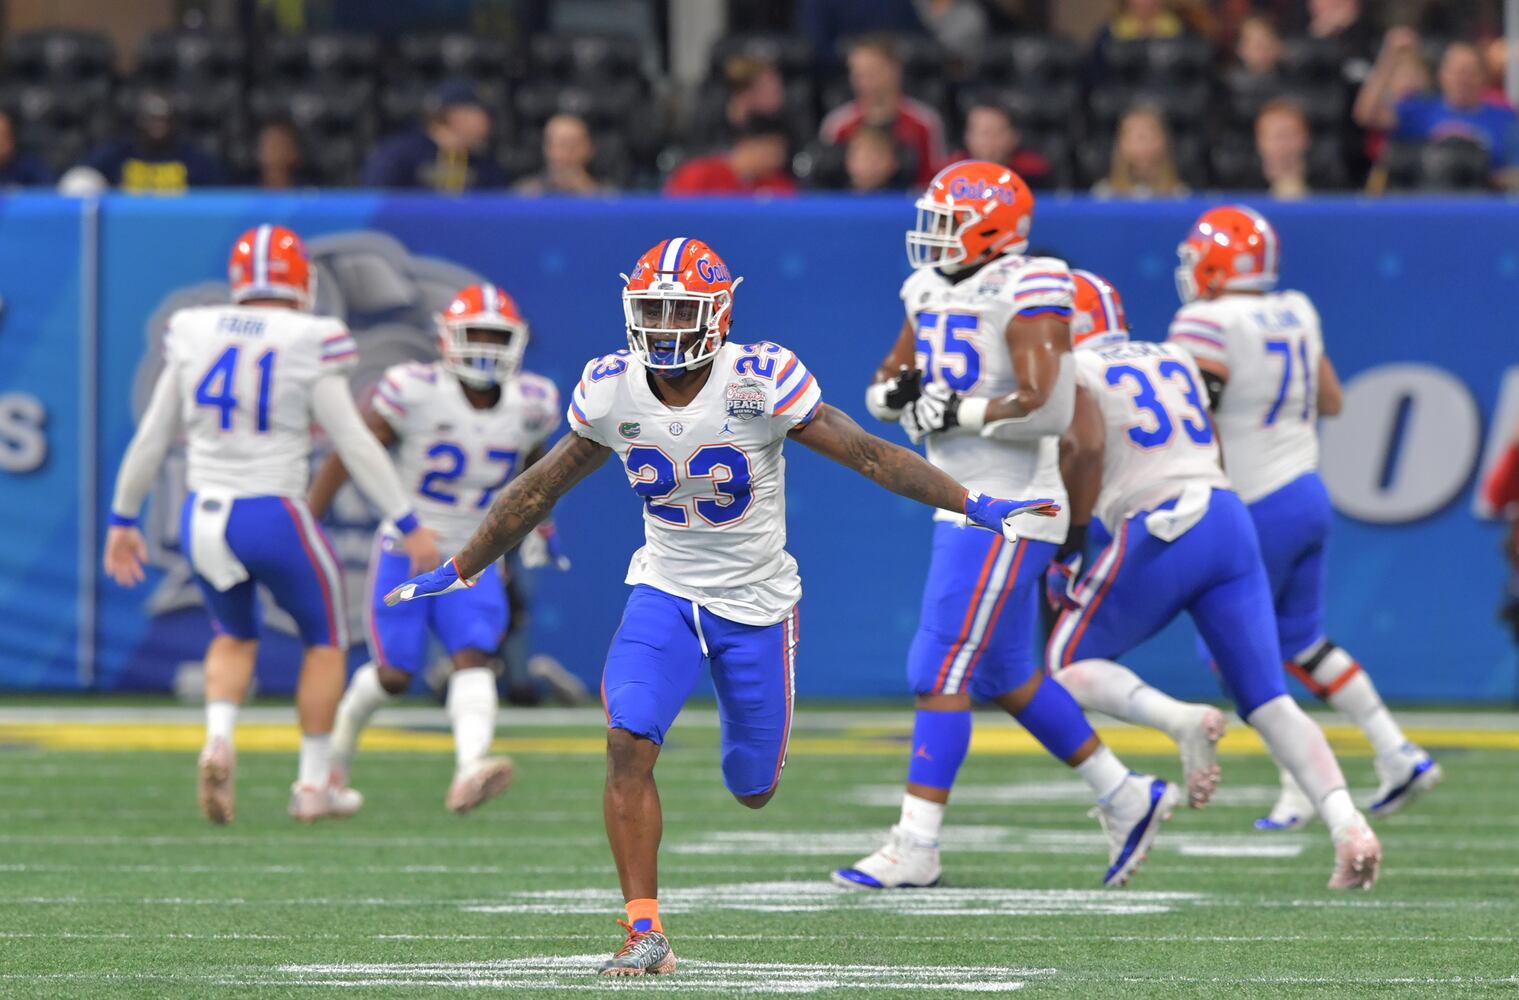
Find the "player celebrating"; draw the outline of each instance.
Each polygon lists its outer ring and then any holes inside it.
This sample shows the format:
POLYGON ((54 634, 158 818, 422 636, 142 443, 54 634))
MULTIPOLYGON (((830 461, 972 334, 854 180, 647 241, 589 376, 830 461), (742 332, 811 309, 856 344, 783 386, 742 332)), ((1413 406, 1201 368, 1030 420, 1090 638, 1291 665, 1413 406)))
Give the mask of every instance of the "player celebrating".
MULTIPOLYGON (((1101 483, 1095 509, 1106 547, 1081 578, 1050 636, 1048 658, 1052 673, 1083 705, 1142 725, 1197 718, 1196 706, 1184 706, 1143 685, 1130 671, 1111 661, 1154 634, 1185 610, 1209 645, 1241 717, 1258 730, 1270 749, 1311 794, 1330 826, 1337 854, 1329 888, 1371 888, 1381 860, 1378 841, 1351 800, 1338 764, 1322 731, 1286 693, 1267 580, 1249 513, 1224 474, 1201 375, 1191 356, 1172 344, 1130 343, 1118 295, 1103 279, 1078 270, 1076 301, 1082 320, 1073 326, 1080 389, 1071 435, 1092 438, 1088 450, 1102 449, 1102 466, 1086 474, 1101 483)), ((1208 742, 1182 747, 1192 799, 1205 801, 1217 779, 1211 746, 1222 733, 1221 719, 1213 719, 1208 742)))
MULTIPOLYGON (((441 360, 430 364, 400 364, 388 370, 379 383, 365 422, 382 444, 396 449, 402 481, 416 483, 414 501, 421 518, 449 552, 463 548, 494 496, 519 469, 541 457, 542 443, 559 423, 559 396, 551 381, 520 369, 530 332, 511 297, 488 282, 463 288, 439 319, 441 360)), ((502 792, 512 780, 511 761, 487 756, 494 735, 498 708, 495 673, 489 663, 508 626, 508 606, 497 563, 485 568, 482 585, 426 605, 385 606, 383 596, 412 574, 395 525, 386 522, 377 533, 370 578, 370 661, 356 671, 338 708, 332 754, 332 786, 349 811, 358 811, 363 797, 347 784, 358 737, 378 707, 406 691, 426 664, 429 630, 436 635, 454 661, 445 696, 456 747, 456 771, 444 801, 448 809, 463 814, 502 792)), ((348 476, 341 457, 332 454, 315 477, 311 497, 312 513, 320 517, 348 476)))
POLYGON ((199 803, 214 824, 234 819, 234 718, 251 679, 257 650, 257 585, 263 585, 294 620, 306 649, 296 695, 302 735, 298 778, 292 790, 288 814, 304 822, 344 812, 328 788, 330 735, 344 677, 348 639, 339 560, 305 503, 313 422, 322 426, 363 490, 395 525, 408 559, 416 569, 436 565, 439 555, 431 531, 421 527, 395 471, 356 411, 345 376, 356 360, 355 341, 340 321, 308 314, 316 279, 298 236, 282 226, 262 225, 243 234, 233 247, 228 267, 234 305, 183 309, 171 316, 164 340, 165 366, 119 471, 104 559, 106 572, 125 587, 142 581, 146 546, 137 524, 142 502, 181 426, 188 437, 187 495, 179 535, 216 631, 205 658, 207 739, 199 761, 199 803))
MULTIPOLYGON (((1368 807, 1374 816, 1394 814, 1439 783, 1441 767, 1424 751, 1407 740, 1358 661, 1324 634, 1325 555, 1332 514, 1329 496, 1318 474, 1317 416, 1340 412, 1341 386, 1323 344, 1318 314, 1305 294, 1276 290, 1281 245, 1276 231, 1259 213, 1239 205, 1205 211, 1178 250, 1177 286, 1184 304, 1170 326, 1169 340, 1193 354, 1207 383, 1230 477, 1256 524, 1274 600, 1279 639, 1288 669, 1314 693, 1360 727, 1373 747, 1380 784, 1368 807)), ((1283 768, 1281 798, 1257 827, 1285 830, 1311 821, 1312 804, 1283 768)))
POLYGON ((772 343, 729 344, 734 292, 740 282, 710 247, 698 240, 672 237, 641 256, 622 290, 629 348, 589 362, 571 400, 569 433, 544 458, 504 489, 463 551, 443 566, 397 588, 387 603, 446 593, 471 585, 475 577, 548 514, 555 501, 615 452, 644 508, 646 543, 632 557, 626 581, 634 587, 604 667, 603 696, 609 727, 604 816, 626 903, 628 940, 599 970, 604 976, 673 972, 676 962, 658 916, 657 852, 663 826, 653 771, 666 733, 696 682, 703 658, 710 660, 722 724, 722 767, 725 785, 741 804, 759 809, 773 797, 784 764, 791 723, 801 587, 795 561, 785 550, 783 445, 789 437, 910 499, 959 512, 976 525, 1001 533, 1014 513, 1054 514, 1050 501, 1013 502, 971 492, 909 451, 875 438, 823 401, 817 381, 793 352, 772 343))
MULTIPOLYGON (((1068 266, 1058 259, 1026 256, 1034 198, 1019 175, 998 164, 967 160, 942 170, 919 201, 917 228, 907 234, 908 257, 915 270, 900 290, 907 317, 867 396, 867 406, 881 421, 901 423, 915 442, 926 439, 928 461, 975 489, 999 495, 1065 496, 1058 464, 1058 439, 1071 420, 1075 381, 1069 354, 1072 285, 1068 266)), ((919 625, 907 658, 917 709, 901 818, 879 851, 832 875, 837 884, 864 888, 929 887, 940 878, 939 834, 950 791, 970 745, 972 693, 1012 714, 1056 758, 1074 767, 1093 789, 1111 848, 1105 884, 1122 884, 1137 866, 1178 796, 1163 781, 1130 773, 1099 740, 1073 700, 1058 685, 1046 684, 1036 660, 1040 576, 1067 536, 1067 517, 1029 524, 1016 544, 965 527, 964 518, 943 510, 935 515, 933 551, 919 625)), ((1080 531, 1073 531, 1070 544, 1080 547, 1080 531)))

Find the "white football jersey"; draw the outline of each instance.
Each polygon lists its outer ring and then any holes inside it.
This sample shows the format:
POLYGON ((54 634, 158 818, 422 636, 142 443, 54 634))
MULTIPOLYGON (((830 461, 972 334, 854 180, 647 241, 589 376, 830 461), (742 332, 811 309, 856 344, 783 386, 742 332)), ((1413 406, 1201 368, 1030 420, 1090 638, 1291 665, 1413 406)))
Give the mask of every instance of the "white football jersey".
POLYGON ((653 394, 645 367, 625 350, 589 362, 573 395, 567 419, 572 430, 615 451, 634 492, 644 499, 645 545, 633 554, 625 582, 649 585, 700 604, 721 617, 746 624, 767 625, 781 621, 802 596, 796 562, 785 550, 786 535, 783 446, 787 433, 809 422, 821 404, 821 391, 815 378, 791 351, 771 343, 727 344, 713 357, 709 379, 695 399, 685 407, 668 407, 653 394))
POLYGON ((189 490, 218 489, 236 496, 304 496, 308 486, 312 430, 311 397, 313 384, 326 375, 346 375, 357 359, 356 343, 342 321, 288 309, 228 305, 185 308, 171 315, 164 339, 165 362, 177 381, 182 402, 182 422, 187 438, 187 483, 189 490))
MULTIPOLYGON (((498 402, 490 409, 476 409, 467 398, 458 378, 437 363, 405 363, 388 369, 376 387, 372 405, 397 434, 396 465, 402 482, 411 490, 420 522, 438 532, 441 551, 458 553, 470 539, 496 494, 522 467, 523 460, 542 444, 559 424, 559 396, 554 384, 539 375, 523 372, 502 386, 498 402)), ((387 521, 383 529, 394 534, 394 526, 387 521)))
POLYGON ((1227 368, 1227 383, 1215 415, 1230 478, 1246 504, 1259 500, 1318 467, 1317 408, 1317 378, 1323 346, 1319 316, 1309 299, 1298 291, 1284 291, 1261 295, 1227 294, 1216 299, 1190 303, 1178 311, 1170 326, 1169 339, 1199 359, 1222 364, 1227 368))
MULTIPOLYGON (((1004 332, 1015 315, 1030 310, 1071 308, 1074 288, 1067 264, 1056 259, 1008 254, 994 260, 957 284, 933 268, 918 269, 904 281, 900 294, 917 339, 916 363, 926 381, 941 381, 964 397, 999 398, 1016 391, 1018 387, 1004 332)), ((1059 517, 1033 519, 1019 533, 1041 541, 1064 542, 1068 524, 1066 495, 1059 469, 1058 436, 1032 441, 1003 440, 959 428, 926 438, 926 454, 929 461, 966 486, 993 496, 1013 498, 1049 497, 1063 505, 1059 517)), ((949 511, 935 511, 936 520, 964 520, 949 511)))
POLYGON ((1135 341, 1098 350, 1076 349, 1078 384, 1092 394, 1102 411, 1106 429, 1102 486, 1094 515, 1113 533, 1130 514, 1150 509, 1178 495, 1192 482, 1228 489, 1230 482, 1221 469, 1218 444, 1208 418, 1208 394, 1194 359, 1174 345, 1135 341))

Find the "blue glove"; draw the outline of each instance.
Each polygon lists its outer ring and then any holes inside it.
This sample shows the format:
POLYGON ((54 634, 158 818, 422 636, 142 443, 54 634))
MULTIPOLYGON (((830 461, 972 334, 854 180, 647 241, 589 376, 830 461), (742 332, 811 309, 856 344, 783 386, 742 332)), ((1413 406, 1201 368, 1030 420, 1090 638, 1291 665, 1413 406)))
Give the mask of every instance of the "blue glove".
POLYGON ((418 598, 436 596, 473 586, 474 582, 461 577, 452 558, 435 569, 415 577, 401 584, 386 594, 384 599, 387 606, 394 606, 401 602, 413 600, 418 598))
POLYGON ((1078 594, 1078 585, 1086 559, 1088 525, 1070 524, 1067 539, 1057 552, 1048 566, 1044 578, 1046 597, 1050 605, 1056 612, 1079 609, 1081 604, 1078 594))
POLYGON ((1028 500, 1010 500, 988 497, 978 491, 968 490, 965 499, 965 515, 972 524, 1001 534, 1009 541, 1016 541, 1016 535, 1011 526, 1012 519, 1020 515, 1027 514, 1039 517, 1052 517, 1057 515, 1061 509, 1060 505, 1047 498, 1028 500))

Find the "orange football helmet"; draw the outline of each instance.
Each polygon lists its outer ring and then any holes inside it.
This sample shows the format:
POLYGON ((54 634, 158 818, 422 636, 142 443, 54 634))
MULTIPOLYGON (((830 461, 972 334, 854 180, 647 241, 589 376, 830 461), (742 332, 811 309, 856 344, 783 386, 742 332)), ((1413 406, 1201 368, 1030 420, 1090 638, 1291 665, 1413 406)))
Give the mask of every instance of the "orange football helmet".
POLYGON ((917 215, 916 227, 906 235, 909 262, 915 269, 948 265, 975 266, 1004 253, 1024 251, 1028 244, 1035 198, 1026 183, 1010 168, 987 161, 966 160, 947 166, 934 177, 925 193, 916 201, 917 215))
POLYGON ((1070 327, 1073 348, 1099 349, 1129 341, 1129 330, 1121 299, 1116 289, 1102 277, 1086 270, 1072 269, 1071 274, 1074 282, 1073 311, 1070 327))
POLYGON ((265 224, 244 232, 234 244, 228 262, 228 273, 233 301, 239 303, 252 299, 279 299, 294 302, 301 308, 309 308, 315 297, 316 276, 299 236, 284 226, 265 224))
POLYGON ((458 292, 448 307, 437 319, 444 368, 467 384, 480 389, 508 382, 520 370, 529 335, 529 328, 511 296, 489 282, 467 286, 458 292))
POLYGON ((1277 285, 1279 269, 1279 239, 1273 226, 1257 211, 1241 204, 1211 209, 1203 213, 1177 251, 1180 262, 1176 270, 1178 292, 1183 302, 1191 302, 1199 298, 1210 299, 1231 290, 1266 291, 1277 285))
POLYGON ((640 257, 631 274, 620 275, 626 283, 622 293, 630 351, 648 368, 658 371, 682 372, 710 361, 726 340, 731 325, 733 293, 743 279, 733 277, 724 261, 703 241, 678 236, 659 242, 640 257))

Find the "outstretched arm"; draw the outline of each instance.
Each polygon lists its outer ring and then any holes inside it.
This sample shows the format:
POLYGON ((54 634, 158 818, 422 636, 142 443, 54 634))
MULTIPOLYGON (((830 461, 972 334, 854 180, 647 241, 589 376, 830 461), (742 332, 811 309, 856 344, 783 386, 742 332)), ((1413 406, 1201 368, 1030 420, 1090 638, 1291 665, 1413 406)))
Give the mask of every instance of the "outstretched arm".
POLYGON ((461 578, 469 580, 520 542, 525 535, 547 516, 560 497, 606 461, 612 450, 574 433, 567 433, 541 460, 536 461, 497 495, 484 519, 468 543, 453 559, 454 566, 461 578))
POLYGON ((824 403, 809 423, 791 432, 790 437, 820 454, 856 471, 894 493, 931 506, 963 514, 965 510, 966 488, 912 451, 879 438, 865 431, 845 413, 824 403))

